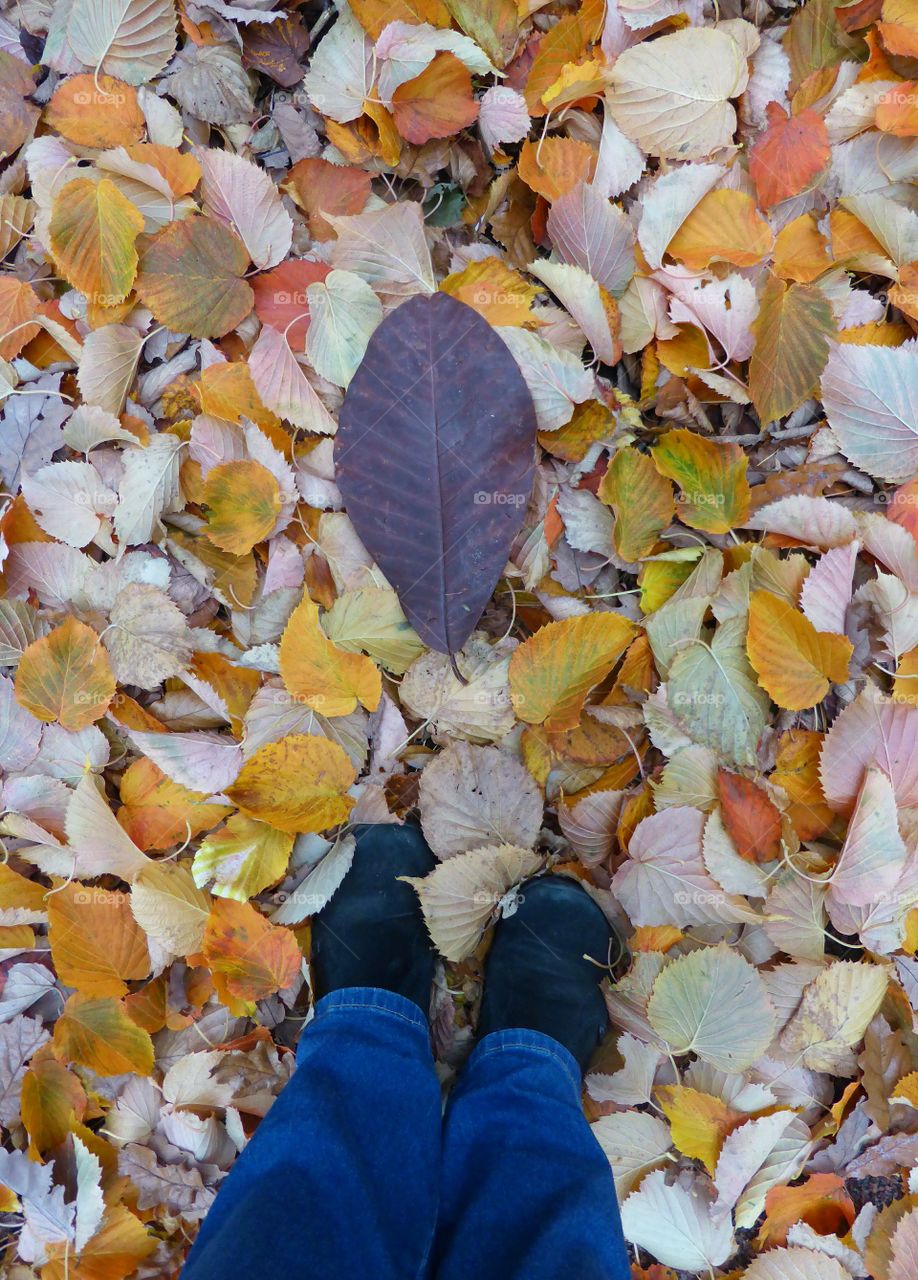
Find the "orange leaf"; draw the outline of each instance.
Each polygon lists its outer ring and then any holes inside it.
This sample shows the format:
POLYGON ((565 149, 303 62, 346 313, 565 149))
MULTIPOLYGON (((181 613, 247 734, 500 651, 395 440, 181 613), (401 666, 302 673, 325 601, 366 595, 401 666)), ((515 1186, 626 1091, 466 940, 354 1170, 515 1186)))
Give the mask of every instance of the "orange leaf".
POLYGON ((227 805, 207 804, 207 796, 191 791, 168 778, 152 761, 142 757, 124 770, 120 784, 121 807, 116 818, 140 850, 169 849, 208 830, 230 813, 227 805))
POLYGON ((759 863, 768 862, 781 856, 781 814, 765 792, 751 780, 722 768, 717 771, 717 785, 724 824, 740 856, 749 861, 759 863))
POLYGON ((415 145, 422 145, 431 140, 450 137, 474 122, 478 115, 478 101, 473 97, 470 71, 453 53, 440 52, 420 75, 400 85, 394 92, 392 109, 396 127, 403 138, 415 145))
POLYGON ((255 311, 260 321, 286 334, 291 350, 303 350, 309 324, 308 285, 324 281, 331 269, 327 264, 295 259, 290 259, 268 272, 260 273, 251 280, 255 301, 255 311))
POLYGON ((605 5, 594 0, 588 0, 580 6, 579 12, 565 15, 540 39, 523 92, 530 114, 535 116, 545 115, 547 109, 543 101, 543 95, 561 76, 566 65, 579 63, 583 58, 590 43, 598 38, 602 28, 605 5))
POLYGON ((202 412, 232 423, 241 423, 244 418, 249 419, 260 426, 274 428, 280 425, 280 420, 263 404, 255 386, 247 363, 240 361, 214 363, 203 370, 197 388, 202 412))
POLYGON ((549 136, 536 143, 527 139, 524 143, 519 157, 518 172, 520 178, 534 191, 550 202, 569 192, 580 181, 589 182, 592 178, 597 157, 592 148, 583 142, 564 137, 549 136))
POLYGON ((145 978, 150 972, 150 960, 145 935, 131 913, 129 895, 83 885, 78 882, 56 884, 47 897, 50 947, 55 968, 62 981, 89 996, 123 996, 128 992, 126 981, 145 978))
POLYGON ((598 489, 598 497, 614 510, 613 542, 618 553, 625 561, 633 562, 651 553, 662 531, 674 518, 675 508, 672 486, 658 471, 649 457, 634 448, 623 447, 614 454, 598 489))
POLYGON ((206 927, 202 951, 220 987, 234 999, 247 1002, 262 999, 290 985, 299 972, 302 956, 293 933, 284 927, 272 925, 251 904, 222 898, 214 901, 206 927))
POLYGON ((323 215, 347 216, 362 212, 371 193, 372 175, 362 168, 334 164, 318 157, 309 157, 300 160, 292 166, 282 185, 307 215, 310 231, 315 240, 333 239, 335 235, 333 228, 323 215))
POLYGON ((126 148, 129 156, 140 163, 151 165, 164 177, 175 196, 191 194, 201 180, 202 172, 200 163, 191 152, 183 152, 164 144, 138 143, 126 148))
POLYGON ((403 22, 411 24, 427 24, 436 27, 449 29, 451 22, 450 14, 441 0, 353 0, 351 7, 360 24, 374 40, 378 38, 384 28, 392 22, 403 22))
POLYGON ((70 732, 79 731, 102 717, 114 695, 116 686, 107 655, 96 634, 90 627, 69 615, 62 624, 26 648, 20 660, 15 679, 16 700, 39 719, 47 723, 57 721, 70 732))
POLYGON ((337 743, 318 736, 295 734, 262 747, 251 756, 226 795, 248 815, 286 832, 317 832, 331 828, 345 820, 355 801, 345 794, 354 781, 357 773, 344 751, 337 743))
POLYGON ((107 75, 95 75, 87 73, 69 77, 58 84, 45 111, 45 123, 70 141, 82 146, 97 148, 111 148, 130 145, 141 140, 145 129, 145 120, 139 105, 135 89, 120 80, 107 75))
POLYGON ((777 102, 769 102, 766 107, 767 128, 751 148, 749 156, 749 172, 755 185, 760 205, 767 208, 811 189, 825 170, 831 155, 827 130, 824 121, 812 108, 807 107, 797 115, 789 116, 777 102))
POLYGON ((819 772, 820 758, 824 735, 812 730, 790 729, 781 737, 777 754, 775 771, 771 774, 770 781, 784 790, 791 802, 787 813, 800 840, 811 840, 829 832, 836 815, 827 805, 823 791, 819 772))
POLYGON ((340 649, 326 636, 320 625, 318 606, 305 594, 290 617, 281 638, 279 654, 280 671, 287 689, 296 701, 301 702, 328 717, 347 715, 354 711, 359 701, 368 711, 376 710, 381 694, 381 676, 376 664, 368 657, 340 649))
POLYGON ((815 215, 811 213, 801 215, 782 228, 775 240, 774 272, 781 278, 809 284, 833 264, 827 241, 818 228, 815 215))
POLYGON ((875 120, 876 127, 886 133, 901 137, 910 137, 918 135, 918 82, 908 81, 897 84, 884 92, 878 101, 875 120))
POLYGON ((207 536, 216 546, 233 555, 245 555, 272 532, 283 504, 277 478, 262 464, 250 459, 219 464, 209 469, 204 488, 204 503, 207 508, 207 536))
POLYGON ((807 1177, 803 1183, 794 1186, 776 1185, 768 1191, 765 1202, 766 1215, 756 1243, 761 1247, 786 1244, 788 1231, 796 1223, 802 1221, 812 1228, 820 1236, 845 1235, 854 1222, 856 1211, 842 1178, 832 1173, 818 1173, 807 1177))
POLYGON ((681 261, 692 270, 702 270, 715 260, 726 261, 740 267, 749 267, 760 261, 772 249, 773 237, 769 225, 759 214, 750 195, 730 189, 719 189, 706 194, 682 224, 668 245, 667 254, 681 261))
POLYGON ((141 1075, 151 1075, 154 1061, 153 1046, 149 1034, 136 1025, 127 1015, 121 1002, 112 998, 94 998, 75 993, 67 1001, 54 1029, 53 1042, 56 1053, 66 1062, 76 1062, 104 1076, 117 1075, 132 1072, 141 1075))
POLYGON ((760 590, 751 593, 747 645, 748 656, 759 677, 762 686, 779 706, 789 710, 801 710, 814 706, 826 696, 832 683, 843 683, 848 677, 848 665, 853 649, 850 641, 843 636, 817 631, 805 616, 786 601, 768 591, 760 590))
POLYGON ((13 360, 26 344, 40 332, 40 325, 29 323, 38 312, 39 300, 30 284, 11 275, 2 275, 0 279, 0 359, 13 360))
POLYGON ((884 20, 878 24, 877 29, 881 36, 886 49, 890 54, 913 58, 918 58, 918 17, 913 0, 884 0, 882 13, 884 20))
POLYGON ((48 1245, 49 1260, 41 1269, 42 1280, 124 1280, 135 1273, 141 1261, 157 1250, 160 1242, 136 1216, 120 1203, 106 1208, 101 1225, 81 1250, 78 1257, 74 1257, 72 1245, 48 1245))

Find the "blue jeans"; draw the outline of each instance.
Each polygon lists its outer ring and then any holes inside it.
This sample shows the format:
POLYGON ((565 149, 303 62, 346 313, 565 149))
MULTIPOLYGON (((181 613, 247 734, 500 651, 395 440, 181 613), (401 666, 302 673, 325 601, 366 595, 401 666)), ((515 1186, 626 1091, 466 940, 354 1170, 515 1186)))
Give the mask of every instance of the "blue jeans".
POLYGON ((581 1111, 579 1066, 565 1048, 546 1035, 528 1029, 490 1033, 477 1045, 454 1090, 443 1122, 440 1086, 432 1062, 427 1023, 418 1006, 397 994, 375 988, 347 988, 322 998, 297 1047, 298 1068, 226 1179, 190 1253, 181 1280, 348 1280, 422 1280, 560 1280, 627 1280, 629 1272, 610 1167, 581 1111))

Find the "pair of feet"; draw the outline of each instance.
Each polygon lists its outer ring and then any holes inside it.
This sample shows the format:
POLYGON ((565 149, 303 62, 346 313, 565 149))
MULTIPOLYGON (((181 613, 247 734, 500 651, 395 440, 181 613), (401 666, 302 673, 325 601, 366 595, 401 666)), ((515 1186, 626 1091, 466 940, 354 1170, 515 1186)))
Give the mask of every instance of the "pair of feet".
MULTIPOLYGON (((607 1015, 599 984, 607 971, 613 933, 598 905, 571 879, 547 876, 523 884, 516 913, 498 923, 487 961, 478 1035, 511 1028, 529 1028, 553 1037, 569 1050, 584 1069, 607 1026, 607 1015)), ((358 828, 353 864, 332 900, 314 920, 312 932, 312 980, 317 998, 346 987, 375 987, 393 991, 415 1002, 427 1015, 436 959, 414 889, 398 877, 426 875, 437 863, 418 828, 411 826, 375 825, 358 828)))

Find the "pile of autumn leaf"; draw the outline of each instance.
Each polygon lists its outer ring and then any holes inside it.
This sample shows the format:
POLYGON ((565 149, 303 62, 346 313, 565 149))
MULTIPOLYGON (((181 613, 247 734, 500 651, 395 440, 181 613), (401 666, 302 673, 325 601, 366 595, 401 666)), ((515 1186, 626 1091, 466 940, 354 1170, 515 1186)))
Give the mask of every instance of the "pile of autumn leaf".
POLYGON ((285 1082, 308 1004, 309 921, 348 871, 354 822, 420 819, 441 864, 417 891, 447 965, 433 1009, 437 1054, 453 1068, 468 1050, 493 904, 542 869, 583 878, 629 943, 607 996, 614 1025, 587 1081, 587 1110, 613 1166, 637 1276, 743 1274, 750 1280, 907 1280, 918 1266, 918 640, 918 214, 918 15, 911 0, 810 1, 789 19, 765 3, 635 0, 516 5, 513 0, 361 0, 272 11, 266 0, 15 0, 0 10, 0 469, 3 473, 0 719, 4 861, 0 866, 0 1204, 5 1275, 95 1280, 172 1275, 233 1160, 285 1082), (335 484, 332 441, 342 396, 376 327, 404 298, 441 289, 479 310, 513 352, 537 407, 540 466, 522 531, 482 625, 455 660, 424 648, 354 532, 335 484), (862 1192, 882 1178, 887 1208, 862 1192))

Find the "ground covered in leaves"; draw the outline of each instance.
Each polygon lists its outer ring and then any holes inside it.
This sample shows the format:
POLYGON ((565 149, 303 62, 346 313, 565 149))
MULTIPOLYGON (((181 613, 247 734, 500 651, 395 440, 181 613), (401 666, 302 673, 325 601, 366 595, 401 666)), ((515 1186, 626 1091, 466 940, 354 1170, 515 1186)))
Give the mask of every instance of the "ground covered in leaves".
MULTIPOLYGON (((744 1276, 751 1280, 914 1280, 918 1267, 918 459, 918 10, 912 0, 720 0, 368 0, 271 8, 269 0, 5 0, 0 6, 0 570, 0 756, 5 857, 0 867, 0 1267, 15 1280, 112 1280, 174 1276, 227 1171, 292 1071, 292 1049, 308 1012, 309 922, 348 870, 354 822, 420 820, 441 864, 417 890, 443 956, 432 1025, 445 1080, 469 1050, 490 923, 523 878, 541 872, 581 877, 628 941, 607 994, 614 1025, 588 1076, 584 1106, 612 1163, 637 1277, 744 1276), (499 352, 477 380, 482 422, 467 438, 477 530, 512 525, 486 606, 452 661, 438 623, 414 626, 416 582, 401 581, 397 534, 422 512, 452 537, 454 477, 406 449, 388 458, 379 431, 350 451, 384 493, 393 542, 370 555, 334 451, 339 409, 378 326, 442 293, 477 311, 499 352), (534 411, 538 458, 522 489, 498 485, 497 434, 534 411)), ((479 562, 456 554, 445 574, 471 592, 479 562)), ((396 400, 408 391, 397 359, 387 369, 396 400)))

